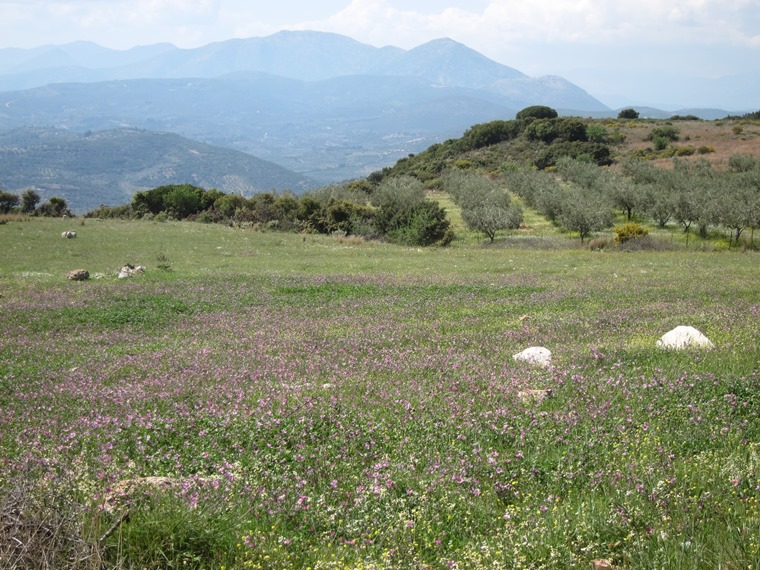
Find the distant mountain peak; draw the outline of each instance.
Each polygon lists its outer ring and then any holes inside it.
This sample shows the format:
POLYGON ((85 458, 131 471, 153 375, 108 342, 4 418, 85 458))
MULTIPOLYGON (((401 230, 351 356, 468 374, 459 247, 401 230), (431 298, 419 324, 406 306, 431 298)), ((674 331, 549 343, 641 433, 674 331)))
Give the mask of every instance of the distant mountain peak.
POLYGON ((415 75, 432 80, 439 84, 473 88, 484 88, 499 80, 527 77, 517 70, 492 60, 473 49, 450 38, 438 38, 412 49, 399 56, 391 68, 386 70, 387 74, 396 73, 403 75, 415 75))

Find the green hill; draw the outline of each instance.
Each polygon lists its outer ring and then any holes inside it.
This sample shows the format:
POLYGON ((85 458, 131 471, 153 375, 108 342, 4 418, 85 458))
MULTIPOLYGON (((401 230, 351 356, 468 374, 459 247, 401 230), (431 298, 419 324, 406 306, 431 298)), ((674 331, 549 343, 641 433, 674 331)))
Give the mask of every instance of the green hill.
POLYGON ((289 190, 299 193, 315 185, 308 178, 271 163, 241 152, 205 144, 173 134, 126 128, 80 134, 61 129, 27 127, 0 134, 0 186, 15 194, 33 186, 44 199, 54 196, 64 197, 73 211, 84 212, 102 205, 117 205, 129 202, 134 192, 163 185, 188 183, 207 188, 215 188, 228 193, 252 194, 272 190, 289 190))

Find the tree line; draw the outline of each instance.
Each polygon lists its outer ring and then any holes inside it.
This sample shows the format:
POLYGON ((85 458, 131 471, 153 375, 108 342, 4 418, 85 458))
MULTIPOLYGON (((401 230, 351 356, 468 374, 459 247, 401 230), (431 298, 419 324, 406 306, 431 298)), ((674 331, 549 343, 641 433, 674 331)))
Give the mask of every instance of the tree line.
POLYGON ((24 191, 19 195, 0 190, 0 214, 6 214, 17 211, 23 214, 51 217, 59 217, 72 214, 65 199, 58 197, 52 197, 48 200, 42 203, 39 193, 35 190, 30 188, 24 191))
POLYGON ((228 194, 215 189, 208 190, 188 184, 168 185, 136 193, 130 204, 116 207, 103 206, 86 214, 87 217, 112 217, 160 220, 172 219, 257 227, 272 230, 359 236, 369 239, 381 239, 404 245, 447 245, 454 237, 444 209, 435 202, 427 199, 423 183, 411 177, 398 177, 385 180, 375 186, 362 181, 324 187, 302 196, 286 193, 263 192, 247 198, 238 194, 228 194))

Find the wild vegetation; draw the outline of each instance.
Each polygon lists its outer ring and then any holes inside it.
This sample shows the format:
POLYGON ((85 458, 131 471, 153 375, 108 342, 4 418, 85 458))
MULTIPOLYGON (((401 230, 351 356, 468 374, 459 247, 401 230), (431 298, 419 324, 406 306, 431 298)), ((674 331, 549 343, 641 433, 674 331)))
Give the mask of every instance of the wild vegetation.
MULTIPOLYGON (((187 185, 159 187, 136 195, 131 204, 76 219, 42 215, 30 194, 10 205, 0 227, 0 568, 588 568, 591 561, 606 559, 616 568, 748 568, 760 558, 760 347, 760 269, 751 236, 757 220, 726 215, 734 195, 748 198, 735 212, 756 212, 758 158, 737 152, 724 167, 685 157, 666 169, 611 149, 613 168, 566 156, 544 171, 528 167, 514 155, 527 149, 513 122, 497 122, 468 130, 465 153, 437 154, 453 141, 358 182, 321 189, 304 197, 264 194, 246 198, 187 185), (696 326, 716 345, 709 351, 665 351, 654 344, 662 334, 681 324, 696 326), (554 366, 545 370, 516 362, 511 356, 530 345, 552 350, 554 366), (146 273, 118 280, 122 265, 144 265, 146 273), (64 277, 74 267, 87 268, 92 279, 72 282, 64 277), (77 239, 60 238, 76 224, 77 239), (442 161, 438 175, 431 166, 434 155, 442 161), (546 399, 520 395, 537 389, 546 399)), ((559 122, 539 131, 577 132, 574 121, 559 122)))
POLYGON ((0 224, 2 301, 0 315, 0 566, 12 568, 588 568, 591 560, 608 559, 618 568, 748 568, 760 557, 760 438, 759 265, 754 252, 594 252, 584 249, 483 248, 460 244, 423 250, 339 236, 301 235, 208 224, 85 219, 74 241, 59 238, 71 220, 36 218, 0 224), (717 345, 711 352, 669 352, 654 347, 658 337, 680 323, 698 327, 717 345), (551 348, 555 365, 547 371, 516 363, 510 355, 535 345, 551 348), (115 273, 123 262, 146 265, 146 274, 120 281, 115 273), (93 278, 84 282, 65 281, 71 267, 88 267, 93 278), (518 393, 530 389, 552 390, 544 401, 520 399, 518 393), (164 477, 165 486, 149 486, 146 477, 164 477))

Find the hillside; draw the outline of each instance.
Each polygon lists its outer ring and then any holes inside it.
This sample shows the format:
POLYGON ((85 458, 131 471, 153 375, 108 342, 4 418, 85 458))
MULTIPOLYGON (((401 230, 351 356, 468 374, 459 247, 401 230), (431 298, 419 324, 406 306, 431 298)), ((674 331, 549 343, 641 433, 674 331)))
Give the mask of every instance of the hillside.
POLYGON ((17 193, 34 186, 44 199, 54 196, 64 197, 74 212, 86 212, 102 204, 113 205, 128 203, 135 191, 175 183, 189 183, 206 188, 215 188, 228 193, 252 194, 265 191, 286 189, 299 192, 314 186, 314 182, 274 164, 241 152, 204 144, 172 134, 124 128, 79 134, 59 129, 23 128, 0 134, 0 186, 9 191, 17 193))
MULTIPOLYGON (((748 155, 760 157, 760 121, 740 118, 711 121, 693 119, 679 120, 643 119, 632 120, 612 119, 576 119, 586 125, 597 128, 604 145, 608 149, 612 168, 627 158, 642 158, 658 167, 671 168, 674 156, 687 161, 705 160, 719 170, 725 169, 731 155, 748 155), (650 138, 654 130, 664 127, 674 128, 678 140, 671 142, 664 150, 656 151, 650 138)), ((531 141, 522 136, 489 144, 479 144, 473 141, 478 132, 489 127, 489 122, 472 127, 460 137, 435 145, 416 155, 404 158, 382 172, 386 175, 411 174, 435 183, 437 175, 463 161, 483 171, 497 172, 508 162, 520 165, 531 165, 553 151, 552 146, 539 141, 531 141)))

